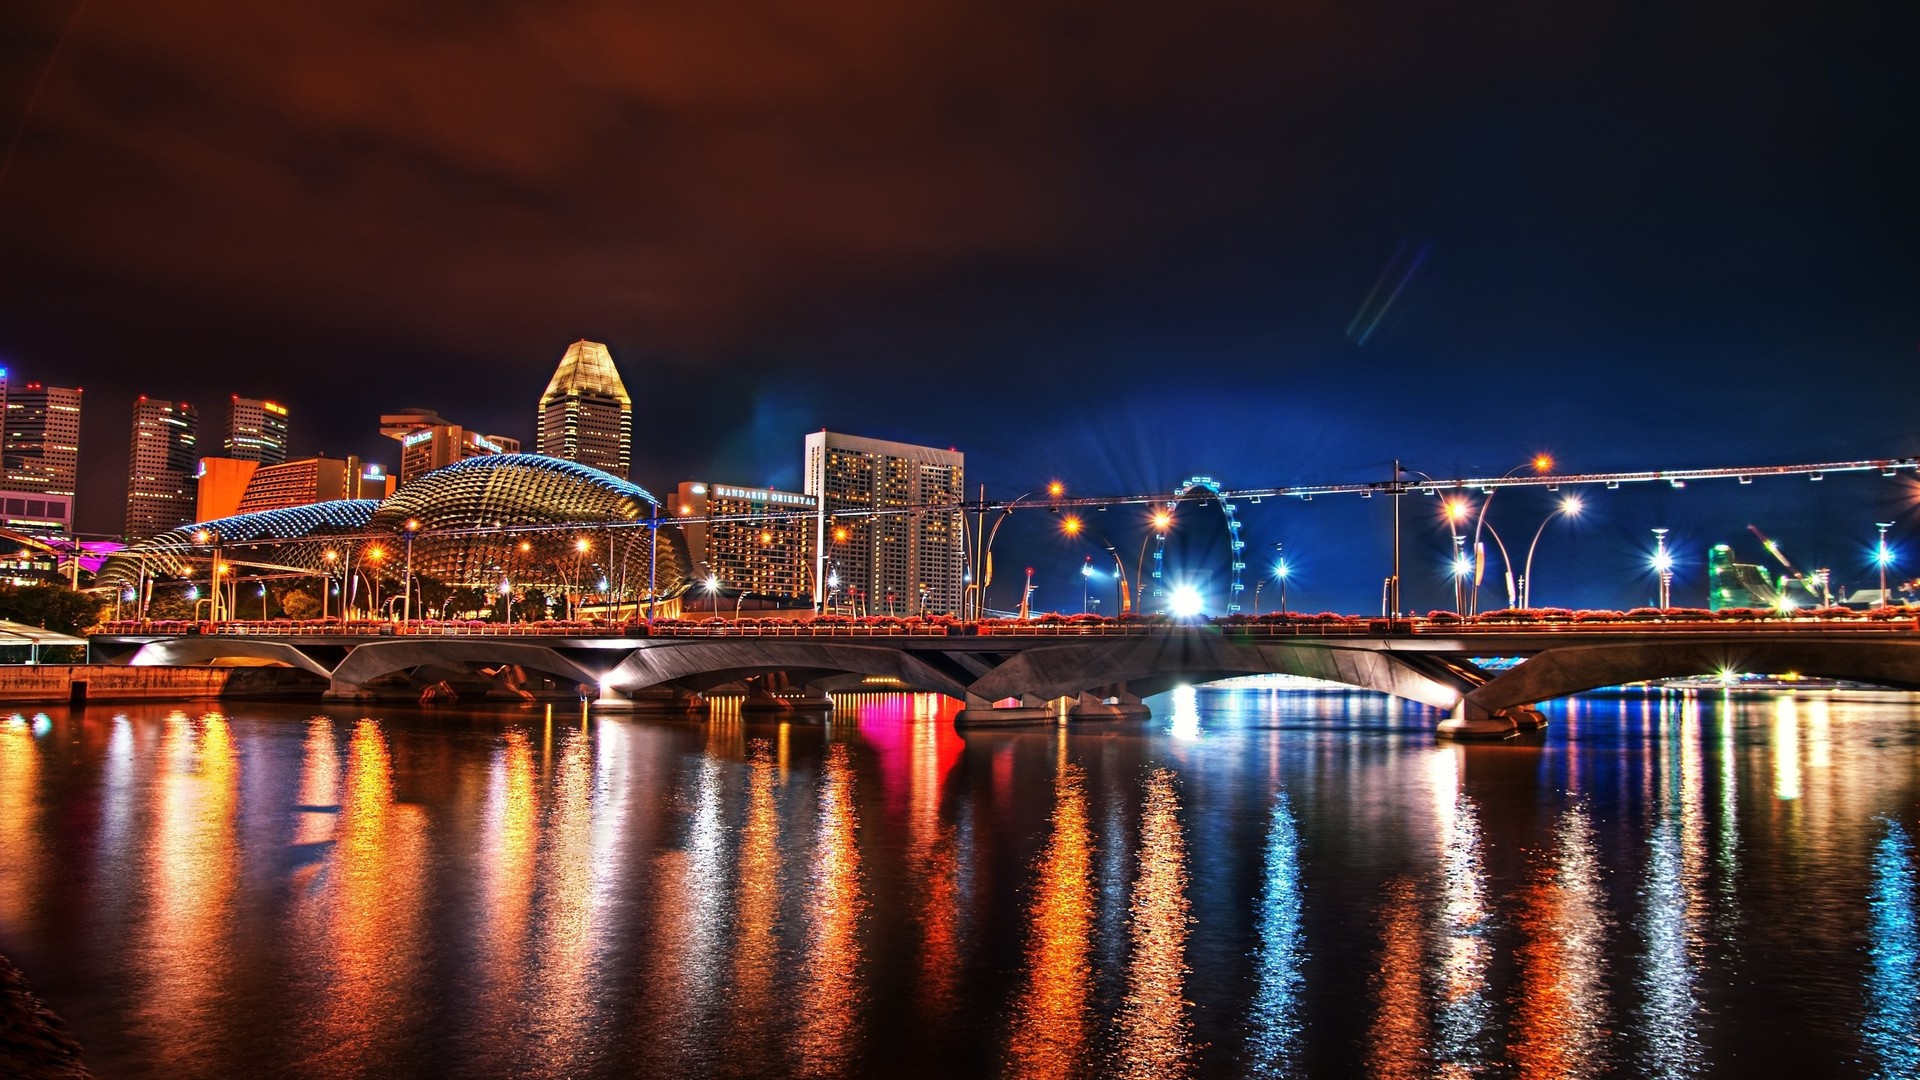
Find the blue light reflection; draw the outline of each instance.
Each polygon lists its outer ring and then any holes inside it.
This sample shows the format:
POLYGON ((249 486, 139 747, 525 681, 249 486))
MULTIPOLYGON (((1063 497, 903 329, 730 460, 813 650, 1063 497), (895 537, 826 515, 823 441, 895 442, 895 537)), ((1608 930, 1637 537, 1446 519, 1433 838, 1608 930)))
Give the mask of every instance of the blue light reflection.
POLYGON ((1304 979, 1302 969, 1305 957, 1298 833, 1287 794, 1283 791, 1275 796, 1266 846, 1264 883, 1256 914, 1260 943, 1257 959, 1258 985, 1252 1007, 1252 1032, 1249 1038, 1254 1076, 1291 1076, 1302 1030, 1299 1013, 1304 979))
POLYGON ((1868 1011, 1862 1035, 1867 1048, 1879 1061, 1875 1078, 1913 1077, 1920 1074, 1920 930, 1916 930, 1914 849, 1910 838, 1900 823, 1884 819, 1887 831, 1874 849, 1872 883, 1869 899, 1870 971, 1868 985, 1868 1011))

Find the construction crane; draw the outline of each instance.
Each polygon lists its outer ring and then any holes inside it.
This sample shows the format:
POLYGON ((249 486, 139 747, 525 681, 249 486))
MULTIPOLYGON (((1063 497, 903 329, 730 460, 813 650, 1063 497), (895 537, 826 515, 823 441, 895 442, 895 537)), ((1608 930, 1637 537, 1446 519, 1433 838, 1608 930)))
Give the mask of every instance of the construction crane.
MULTIPOLYGON (((1831 606, 1833 601, 1826 572, 1818 571, 1811 575, 1803 572, 1787 557, 1777 543, 1768 537, 1753 524, 1748 524, 1748 529, 1789 574, 1791 579, 1797 580, 1801 588, 1810 595, 1820 595, 1824 605, 1831 606)), ((1785 591, 1784 586, 1781 591, 1784 598, 1785 591)))

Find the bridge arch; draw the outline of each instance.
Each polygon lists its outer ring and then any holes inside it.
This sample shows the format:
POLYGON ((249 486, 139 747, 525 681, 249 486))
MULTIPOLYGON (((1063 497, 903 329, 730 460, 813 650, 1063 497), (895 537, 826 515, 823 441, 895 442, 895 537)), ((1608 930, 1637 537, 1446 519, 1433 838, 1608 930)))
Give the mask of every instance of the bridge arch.
POLYGON ((1215 635, 1182 635, 1168 638, 1142 636, 1116 639, 1093 646, 1078 643, 1024 650, 988 672, 968 688, 972 696, 991 701, 1024 694, 1049 699, 1136 681, 1160 681, 1173 676, 1202 681, 1241 675, 1284 674, 1306 676, 1388 694, 1446 710, 1458 705, 1469 685, 1463 680, 1455 682, 1407 663, 1390 651, 1295 641, 1234 641, 1215 635))
POLYGON ((1545 650, 1466 694, 1465 703, 1470 714, 1491 715, 1503 709, 1530 705, 1602 687, 1663 678, 1739 673, 1795 673, 1805 676, 1842 679, 1908 690, 1920 690, 1920 641, 1670 641, 1570 646, 1545 650))
MULTIPOLYGON (((1221 508, 1228 530, 1230 585, 1225 613, 1232 614, 1240 611, 1239 598, 1245 587, 1241 578, 1244 567, 1244 542, 1240 536, 1240 525, 1235 512, 1237 507, 1223 498, 1221 485, 1210 476, 1194 476, 1185 481, 1177 490, 1168 504, 1170 509, 1195 490, 1206 490, 1221 508)), ((1167 534, 1164 530, 1159 533, 1155 546, 1153 560, 1154 595, 1158 612, 1165 613, 1167 591, 1163 574, 1164 551, 1167 534)))
POLYGON ((827 641, 764 639, 686 639, 650 641, 638 646, 607 673, 603 681, 611 689, 628 692, 671 683, 718 685, 741 678, 777 671, 804 672, 814 677, 827 673, 896 678, 903 689, 924 690, 962 698, 967 687, 924 660, 896 648, 827 641))
POLYGON ((333 691, 351 693, 384 676, 421 667, 453 663, 509 664, 544 672, 578 683, 597 685, 602 675, 548 646, 496 640, 392 639, 357 645, 331 674, 333 691))
POLYGON ((225 666, 220 662, 238 659, 261 661, 296 668, 330 679, 333 673, 328 668, 294 646, 285 643, 238 638, 206 637, 182 637, 145 642, 124 663, 135 666, 225 666))

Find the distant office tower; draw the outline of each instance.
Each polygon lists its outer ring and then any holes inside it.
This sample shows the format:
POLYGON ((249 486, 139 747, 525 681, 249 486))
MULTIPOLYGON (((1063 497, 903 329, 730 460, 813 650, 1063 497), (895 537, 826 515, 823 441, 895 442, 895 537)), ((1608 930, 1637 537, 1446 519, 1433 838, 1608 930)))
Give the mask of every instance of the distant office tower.
POLYGON ((690 555, 690 572, 696 588, 711 574, 723 589, 768 597, 790 599, 812 597, 812 541, 817 527, 815 497, 778 490, 696 482, 681 483, 671 512, 680 517, 717 519, 683 524, 690 555))
POLYGON ((143 539, 193 521, 196 504, 196 464, 197 412, 190 404, 150 399, 143 395, 134 404, 129 462, 128 493, 125 530, 129 539, 143 539))
POLYGON ((540 401, 536 427, 536 447, 539 454, 578 462, 626 479, 629 473, 632 432, 632 403, 605 345, 581 339, 568 348, 540 401))
POLYGON ((965 553, 962 516, 957 510, 933 511, 920 508, 958 503, 964 488, 964 455, 957 452, 820 431, 806 436, 805 491, 821 499, 816 525, 815 606, 823 604, 830 579, 839 581, 839 599, 868 614, 954 614, 960 610, 965 553), (839 511, 879 511, 868 515, 835 516, 839 511))
POLYGON ((71 502, 76 488, 78 447, 81 410, 81 390, 31 384, 10 390, 7 395, 4 454, 6 489, 60 496, 71 502))
POLYGON ((236 512, 241 514, 343 499, 381 499, 390 494, 389 478, 378 465, 364 465, 356 455, 343 459, 305 458, 274 465, 260 465, 248 478, 236 512))
POLYGON ((264 464, 278 464, 286 461, 288 449, 288 410, 277 402, 232 396, 226 437, 223 446, 223 456, 234 459, 255 461, 264 464))
POLYGON ((420 474, 472 457, 521 452, 518 439, 495 435, 484 435, 451 423, 430 410, 415 408, 381 416, 381 434, 401 442, 402 452, 399 480, 404 482, 420 474))

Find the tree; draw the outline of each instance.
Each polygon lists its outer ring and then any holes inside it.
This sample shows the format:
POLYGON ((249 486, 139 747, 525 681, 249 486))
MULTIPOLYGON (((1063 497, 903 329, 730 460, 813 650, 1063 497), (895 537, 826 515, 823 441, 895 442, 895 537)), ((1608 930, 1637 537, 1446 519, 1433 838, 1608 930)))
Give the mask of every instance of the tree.
POLYGON ((80 633, 99 622, 104 605, 103 599, 90 594, 75 592, 63 586, 41 584, 25 586, 0 585, 0 618, 63 633, 74 634, 80 633))
POLYGON ((303 588, 286 588, 278 591, 275 596, 279 606, 289 619, 304 620, 319 616, 321 606, 318 598, 303 588))

